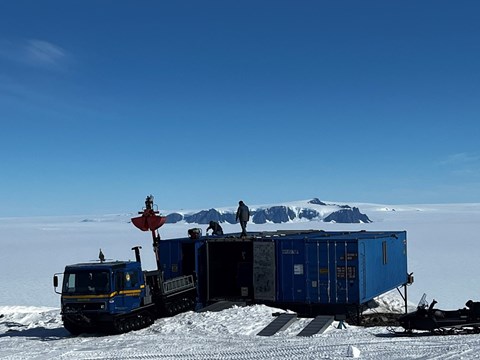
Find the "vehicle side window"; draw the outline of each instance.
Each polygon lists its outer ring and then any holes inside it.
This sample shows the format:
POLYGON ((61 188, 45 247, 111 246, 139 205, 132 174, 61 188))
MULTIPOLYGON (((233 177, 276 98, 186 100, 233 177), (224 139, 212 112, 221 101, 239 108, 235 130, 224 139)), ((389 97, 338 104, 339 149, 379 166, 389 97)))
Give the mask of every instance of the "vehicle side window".
POLYGON ((137 271, 133 271, 129 273, 131 274, 130 275, 131 287, 137 287, 138 283, 138 273, 137 271))
POLYGON ((75 283, 76 275, 74 274, 68 274, 64 282, 64 292, 74 292, 75 290, 75 283))
POLYGON ((138 279, 138 271, 134 270, 130 270, 130 271, 125 272, 124 281, 125 279, 125 288, 128 289, 132 289, 137 287, 139 282, 138 279))
POLYGON ((119 291, 124 290, 135 289, 138 287, 139 283, 139 274, 137 270, 128 270, 130 271, 121 272, 117 272, 115 277, 116 281, 116 290, 119 291))
POLYGON ((115 280, 116 290, 119 291, 123 290, 125 287, 125 281, 124 283, 125 274, 122 272, 117 272, 115 276, 115 280))

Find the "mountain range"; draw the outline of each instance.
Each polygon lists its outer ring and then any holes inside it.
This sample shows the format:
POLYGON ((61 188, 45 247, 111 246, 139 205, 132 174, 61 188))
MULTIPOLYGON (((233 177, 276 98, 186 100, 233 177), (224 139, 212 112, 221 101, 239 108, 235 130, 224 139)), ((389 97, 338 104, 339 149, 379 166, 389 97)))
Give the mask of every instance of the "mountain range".
MULTIPOLYGON (((251 221, 256 224, 275 223, 284 223, 302 220, 313 220, 326 222, 347 223, 370 223, 371 221, 366 214, 361 213, 359 208, 346 205, 329 204, 321 201, 317 198, 291 203, 250 207, 251 221)), ((207 224, 211 221, 216 221, 220 223, 228 223, 232 224, 236 223, 236 208, 223 208, 219 209, 211 208, 211 209, 184 213, 180 212, 173 212, 166 215, 167 219, 167 223, 176 223, 182 221, 188 223, 207 224)))

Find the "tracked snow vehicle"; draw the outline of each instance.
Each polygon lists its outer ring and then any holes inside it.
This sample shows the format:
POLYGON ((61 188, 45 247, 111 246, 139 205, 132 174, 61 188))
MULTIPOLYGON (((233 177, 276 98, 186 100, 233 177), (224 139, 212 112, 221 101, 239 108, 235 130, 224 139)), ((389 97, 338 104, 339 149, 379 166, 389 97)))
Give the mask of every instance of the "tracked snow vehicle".
POLYGON ((437 334, 449 334, 469 332, 480 333, 480 302, 475 302, 471 300, 467 301, 464 308, 456 310, 442 310, 434 308, 438 301, 434 300, 429 305, 426 299, 426 294, 424 294, 417 307, 416 311, 407 314, 399 318, 400 325, 404 328, 406 333, 413 333, 415 330, 437 334))
POLYGON ((147 196, 145 203, 145 208, 140 212, 141 216, 131 219, 133 224, 142 231, 151 231, 153 240, 153 247, 157 262, 157 270, 147 271, 142 270, 140 255, 140 246, 134 247, 136 261, 106 261, 101 250, 99 256, 99 262, 80 263, 66 266, 63 274, 54 274, 54 283, 55 291, 61 295, 61 311, 64 327, 71 333, 75 335, 88 332, 120 333, 149 326, 157 318, 171 315, 194 308, 196 296, 196 286, 192 275, 173 277, 165 280, 159 265, 159 246, 160 236, 157 229, 165 223, 166 218, 158 215, 159 211, 153 209, 153 196, 147 196), (61 291, 56 291, 59 284, 59 275, 63 275, 61 291))

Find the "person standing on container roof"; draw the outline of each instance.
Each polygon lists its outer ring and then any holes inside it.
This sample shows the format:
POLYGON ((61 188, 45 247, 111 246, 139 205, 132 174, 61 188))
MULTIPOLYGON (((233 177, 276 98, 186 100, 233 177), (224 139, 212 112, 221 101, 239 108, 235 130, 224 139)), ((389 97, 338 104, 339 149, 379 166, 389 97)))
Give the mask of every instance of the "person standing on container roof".
POLYGON ((239 206, 236 213, 236 221, 240 221, 240 223, 242 230, 241 236, 243 237, 247 236, 246 228, 249 220, 250 215, 249 208, 245 205, 243 201, 239 201, 239 206))
POLYGON ((206 230, 207 234, 209 230, 212 230, 212 235, 218 235, 216 236, 223 235, 223 230, 219 223, 215 221, 211 221, 209 222, 209 226, 206 230))

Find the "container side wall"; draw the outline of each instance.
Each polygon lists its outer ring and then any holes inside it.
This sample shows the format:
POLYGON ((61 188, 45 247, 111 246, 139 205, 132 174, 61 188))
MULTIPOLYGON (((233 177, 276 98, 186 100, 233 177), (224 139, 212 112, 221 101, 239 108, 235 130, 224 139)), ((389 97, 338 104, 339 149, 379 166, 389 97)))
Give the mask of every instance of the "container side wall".
POLYGON ((195 268, 195 264, 196 260, 195 255, 195 243, 190 239, 182 239, 161 240, 159 244, 159 254, 161 270, 163 271, 163 275, 166 280, 183 275, 193 275, 195 268))
POLYGON ((406 236, 406 232, 397 232, 392 236, 379 238, 365 239, 360 241, 359 246, 361 250, 363 264, 361 264, 362 270, 362 278, 365 279, 360 288, 361 294, 360 301, 365 302, 375 297, 402 285, 406 283, 407 277, 407 263, 406 236))
POLYGON ((179 267, 179 262, 181 258, 180 249, 180 241, 175 239, 176 240, 163 240, 159 242, 159 249, 160 265, 165 279, 170 279, 174 277, 178 276, 180 270, 179 267))

